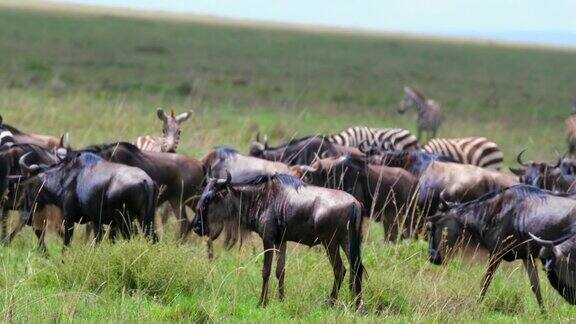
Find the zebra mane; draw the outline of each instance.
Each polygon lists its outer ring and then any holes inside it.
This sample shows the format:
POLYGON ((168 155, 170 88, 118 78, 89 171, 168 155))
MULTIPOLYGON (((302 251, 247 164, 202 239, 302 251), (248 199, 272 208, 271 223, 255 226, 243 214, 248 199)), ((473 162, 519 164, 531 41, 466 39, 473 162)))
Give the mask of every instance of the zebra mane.
POLYGON ((412 87, 407 87, 408 90, 418 97, 418 99, 426 103, 427 97, 425 96, 420 92, 416 89, 412 87))

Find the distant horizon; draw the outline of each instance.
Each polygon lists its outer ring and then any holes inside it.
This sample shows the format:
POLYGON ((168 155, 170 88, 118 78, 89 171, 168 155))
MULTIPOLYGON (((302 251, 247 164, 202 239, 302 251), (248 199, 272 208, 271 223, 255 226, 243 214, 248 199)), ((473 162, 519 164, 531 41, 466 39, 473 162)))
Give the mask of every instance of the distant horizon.
POLYGON ((199 0, 192 2, 181 0, 166 0, 161 2, 148 0, 48 0, 50 2, 122 8, 147 11, 160 11, 172 13, 205 15, 216 17, 268 22, 293 24, 333 28, 407 34, 422 36, 456 38, 489 41, 495 41, 572 48, 576 47, 576 20, 570 15, 576 13, 576 2, 558 0, 553 6, 543 6, 536 0, 501 0, 469 1, 464 8, 457 0, 436 0, 433 5, 428 0, 415 0, 409 5, 400 0, 379 1, 363 0, 361 4, 351 5, 343 0, 334 0, 329 3, 324 0, 317 0, 311 4, 304 0, 295 0, 289 3, 283 2, 271 2, 264 0, 199 0))

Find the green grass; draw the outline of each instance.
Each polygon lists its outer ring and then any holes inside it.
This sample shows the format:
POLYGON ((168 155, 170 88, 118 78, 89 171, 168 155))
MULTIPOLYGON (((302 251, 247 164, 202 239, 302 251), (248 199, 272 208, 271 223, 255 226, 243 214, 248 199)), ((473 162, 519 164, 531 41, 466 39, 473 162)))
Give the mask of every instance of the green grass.
MULTIPOLYGON (((87 15, 0 8, 0 111, 5 121, 26 130, 56 135, 69 131, 74 147, 114 140, 133 140, 140 135, 161 132, 154 108, 194 109, 194 116, 184 127, 180 151, 198 158, 214 145, 229 144, 245 151, 257 131, 268 133, 272 143, 313 133, 332 133, 353 125, 414 128, 413 116, 399 116, 396 112, 403 85, 414 85, 444 105, 448 117, 439 134, 444 137, 486 136, 497 142, 505 152, 507 164, 512 165, 516 152, 527 146, 533 159, 554 159, 554 149, 564 150, 563 125, 574 90, 576 59, 575 52, 448 42, 432 42, 398 37, 358 36, 164 20, 125 18, 112 15, 87 15), (66 84, 64 90, 53 86, 58 78, 66 84)), ((184 245, 175 244, 171 227, 160 244, 151 245, 141 240, 90 247, 79 234, 69 251, 62 253, 60 239, 49 237, 49 258, 36 253, 34 234, 27 228, 11 247, 0 247, 2 264, 0 318, 19 322, 44 321, 239 321, 297 321, 483 322, 569 321, 576 312, 553 291, 541 273, 544 297, 549 313, 547 319, 540 314, 523 269, 516 263, 500 269, 484 303, 477 303, 484 263, 457 258, 447 266, 439 267, 427 263, 426 242, 405 242, 398 245, 383 244, 381 226, 375 225, 362 252, 369 275, 365 284, 366 314, 356 314, 351 307, 351 296, 344 286, 339 303, 334 309, 325 305, 333 276, 323 251, 290 244, 287 265, 287 300, 281 304, 276 298, 276 280, 272 279, 272 298, 268 309, 256 308, 261 281, 261 243, 256 237, 241 249, 226 251, 218 245, 216 259, 208 262, 202 240, 193 237, 184 245)))

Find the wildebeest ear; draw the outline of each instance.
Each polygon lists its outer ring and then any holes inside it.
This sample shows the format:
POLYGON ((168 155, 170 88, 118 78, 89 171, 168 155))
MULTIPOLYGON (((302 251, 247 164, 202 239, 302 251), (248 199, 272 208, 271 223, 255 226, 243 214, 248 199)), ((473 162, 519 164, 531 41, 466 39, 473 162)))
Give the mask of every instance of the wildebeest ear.
POLYGON ((60 147, 60 148, 55 149, 55 154, 59 161, 61 161, 65 160, 68 154, 68 150, 65 148, 60 147))
POLYGON ((3 119, 1 115, 0 116, 0 125, 2 125, 3 121, 3 119))
POLYGON ((524 169, 510 168, 508 169, 514 174, 518 176, 523 176, 525 174, 525 170, 524 169))
POLYGON ((166 122, 167 118, 167 116, 163 110, 162 108, 157 108, 157 114, 158 118, 164 122, 166 122))
POLYGON ((177 123, 181 123, 185 121, 191 116, 193 111, 191 109, 190 111, 180 114, 179 115, 175 117, 177 123))

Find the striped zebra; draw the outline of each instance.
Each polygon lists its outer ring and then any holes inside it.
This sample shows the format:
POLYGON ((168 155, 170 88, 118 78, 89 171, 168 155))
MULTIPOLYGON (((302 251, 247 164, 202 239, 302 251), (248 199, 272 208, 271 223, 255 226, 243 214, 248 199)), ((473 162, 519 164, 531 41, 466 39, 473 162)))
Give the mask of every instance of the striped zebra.
POLYGON ((436 138, 431 140, 425 144, 422 150, 428 153, 450 157, 459 163, 475 165, 480 167, 497 171, 501 169, 503 161, 503 153, 496 144, 483 137, 471 137, 467 138, 442 139, 436 138))
POLYGON ((405 129, 397 128, 372 128, 360 126, 352 127, 337 134, 326 136, 329 141, 336 144, 352 147, 359 147, 363 142, 367 142, 379 150, 404 150, 417 149, 418 145, 418 142, 415 136, 405 129))
POLYGON ((139 136, 134 144, 140 149, 145 151, 164 152, 175 152, 179 143, 181 130, 180 129, 180 124, 188 119, 191 115, 193 111, 189 111, 176 116, 174 116, 174 112, 172 109, 169 116, 161 108, 157 108, 157 117, 163 122, 163 136, 139 136))
POLYGON ((401 114, 405 113, 410 107, 415 107, 417 111, 417 138, 420 142, 422 138, 422 133, 426 131, 428 140, 435 137, 438 129, 442 123, 444 118, 440 104, 433 100, 427 98, 415 89, 410 87, 404 87, 404 97, 400 104, 398 111, 401 114))

